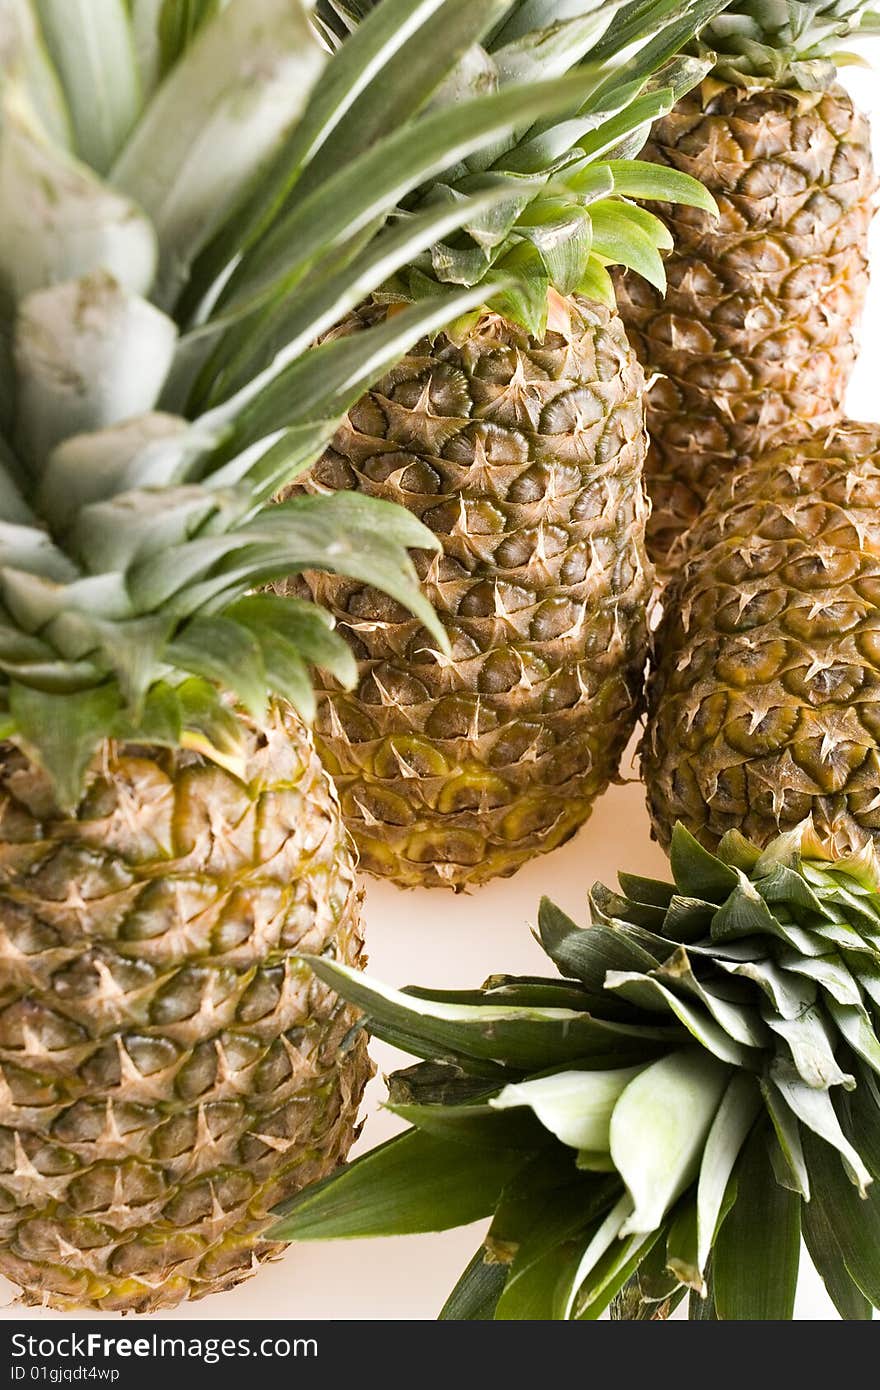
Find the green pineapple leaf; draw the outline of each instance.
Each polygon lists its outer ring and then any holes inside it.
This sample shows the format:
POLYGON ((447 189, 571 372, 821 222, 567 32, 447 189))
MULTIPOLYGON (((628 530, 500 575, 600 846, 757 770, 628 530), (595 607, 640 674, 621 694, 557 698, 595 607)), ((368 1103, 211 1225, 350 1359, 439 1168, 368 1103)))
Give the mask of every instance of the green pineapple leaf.
POLYGON ((221 0, 160 0, 152 7, 158 11, 154 19, 159 50, 159 76, 165 76, 189 46, 201 26, 209 19, 214 17, 221 6, 221 0))
POLYGON ((675 883, 678 890, 691 896, 708 901, 725 902, 732 891, 738 887, 740 882, 735 872, 702 847, 684 826, 678 824, 675 828, 670 854, 670 863, 675 883))
POLYGON ((507 1084, 498 1096, 489 1101, 489 1108, 498 1111, 517 1110, 525 1107, 532 1111, 545 1130, 565 1145, 581 1153, 608 1153, 610 1149, 610 1127, 612 1116, 624 1091, 642 1069, 638 1066, 616 1070, 568 1070, 529 1080, 507 1084))
POLYGON ((726 1200, 737 1161, 761 1109, 761 1093, 753 1076, 738 1071, 730 1080, 709 1132, 700 1166, 695 1210, 695 1229, 694 1266, 700 1277, 706 1269, 725 1209, 726 1200))
POLYGON ((793 1315, 800 1251, 800 1198, 776 1183, 768 1151, 768 1135, 765 1126, 757 1127, 747 1142, 737 1169, 737 1198, 719 1233, 713 1258, 714 1302, 721 1320, 789 1320, 793 1315))
POLYGON ((453 1102, 477 1101, 492 1093, 493 1085, 486 1077, 468 1075, 459 1065, 446 1062, 421 1062, 397 1072, 388 1078, 389 1102, 393 1104, 447 1105, 453 1102))
POLYGON ((874 1179, 880 1179, 880 1089, 874 1076, 867 1068, 856 1066, 858 1084, 848 1098, 848 1129, 853 1143, 863 1158, 874 1179))
POLYGON ((872 1320, 873 1308, 869 1299, 860 1290, 849 1274, 835 1235, 834 1227, 820 1203, 816 1201, 803 1203, 801 1213, 802 1227, 801 1232, 812 1263, 818 1272, 835 1307, 843 1320, 872 1320))
POLYGON ((507 1278, 507 1272, 503 1265, 487 1261, 482 1245, 471 1260, 440 1311, 437 1319, 455 1321, 493 1319, 507 1278))
POLYGON ((496 269, 509 278, 509 288, 501 289, 492 295, 490 302, 495 311, 523 324, 532 335, 542 337, 546 329, 550 280, 544 257, 536 246, 522 240, 496 259, 496 269))
POLYGON ((78 152, 99 174, 107 173, 135 123, 140 110, 140 86, 129 14, 124 0, 35 0, 35 7, 48 52, 64 84, 66 99, 78 152))
POLYGON ((575 1320, 598 1320, 625 1286, 643 1260, 648 1257, 660 1238, 656 1231, 644 1236, 634 1236, 604 1252, 588 1276, 580 1285, 570 1309, 570 1317, 575 1320))
POLYGON ((780 1184, 798 1193, 808 1202, 811 1196, 809 1171, 804 1157, 799 1120, 775 1084, 767 1078, 761 1081, 762 1094, 777 1138, 779 1160, 775 1164, 776 1179, 780 1184))
POLYGON ((558 1318, 562 1299, 562 1291, 567 1289, 576 1272, 580 1260, 581 1248, 577 1241, 573 1239, 558 1244, 542 1255, 529 1261, 524 1253, 515 1260, 504 1289, 497 1303, 494 1316, 498 1320, 521 1320, 540 1321, 558 1318))
POLYGON ((599 1218, 605 1216, 620 1196, 620 1182, 616 1175, 582 1171, 571 1163, 571 1150, 555 1145, 537 1150, 507 1184, 495 1209, 485 1243, 492 1255, 509 1266, 514 1280, 526 1269, 561 1244, 578 1237, 599 1218))
POLYGON ((112 684, 106 684, 62 695, 46 692, 31 686, 12 682, 9 686, 9 705, 17 736, 52 778, 61 808, 75 810, 83 777, 98 747, 113 723, 119 708, 119 696, 112 684))
POLYGON ((523 1150, 498 1148, 485 1152, 465 1144, 443 1140, 418 1130, 409 1130, 350 1164, 333 1183, 316 1183, 280 1206, 280 1218, 266 1233, 273 1240, 300 1240, 407 1234, 422 1231, 438 1231, 473 1222, 490 1213, 501 1191, 525 1160, 523 1150))
POLYGON ((226 609, 224 615, 250 629, 262 644, 270 635, 276 637, 300 654, 303 660, 330 673, 346 688, 352 688, 357 678, 357 666, 348 643, 333 630, 332 619, 325 611, 308 602, 287 596, 281 597, 265 594, 247 596, 226 609))
POLYGON ((633 160, 611 160, 605 167, 613 179, 613 190, 623 197, 650 200, 674 201, 680 205, 698 208, 717 217, 718 209, 714 198, 703 185, 689 175, 643 161, 633 160))
POLYGON ((67 97, 52 61, 31 0, 10 0, 3 18, 6 25, 4 39, 7 49, 3 66, 6 71, 0 71, 0 85, 8 89, 20 83, 25 95, 25 105, 29 110, 33 123, 49 142, 63 150, 73 151, 74 134, 67 97))
POLYGON ((346 968, 322 959, 308 958, 317 976, 336 989, 344 991, 369 1016, 371 1031, 390 1043, 403 1036, 421 1040, 416 1055, 433 1056, 432 1048, 440 1048, 442 1056, 494 1063, 513 1069, 535 1071, 587 1058, 597 1065, 652 1056, 654 1044, 675 1037, 677 1030, 647 1024, 635 1028, 610 1020, 596 1020, 563 1008, 541 1009, 497 1005, 488 1009, 427 1001, 370 983, 346 968))
POLYGON ((178 669, 217 683, 225 689, 233 691, 256 721, 263 721, 266 713, 267 674, 261 645, 247 628, 228 617, 195 618, 183 628, 167 649, 167 656, 178 669))
POLYGON ((505 1115, 492 1106, 474 1103, 469 1105, 454 1104, 447 1106, 436 1103, 422 1105, 398 1102, 389 1104, 387 1108, 412 1127, 445 1141, 471 1145, 480 1149, 522 1149, 530 1152, 548 1145, 547 1133, 531 1114, 520 1110, 505 1115))
POLYGON ((702 1151, 730 1075, 728 1068, 703 1050, 672 1052, 649 1066, 627 1086, 613 1112, 610 1131, 611 1155, 631 1194, 634 1210, 626 1216, 620 1233, 644 1234, 656 1228, 665 1210, 677 1199, 696 1175, 702 1151), (650 1147, 643 1143, 645 1127, 650 1126, 656 1138, 650 1147))
POLYGON ((644 1010, 662 1014, 667 1011, 684 1026, 695 1040, 720 1061, 746 1067, 757 1062, 757 1056, 749 1046, 745 1046, 732 1037, 727 1027, 717 1022, 708 1011, 683 999, 659 979, 629 972, 609 971, 606 977, 606 988, 620 994, 624 999, 644 1010))
POLYGON ((533 244, 540 256, 550 282, 563 294, 572 293, 581 284, 591 251, 593 239, 592 219, 585 208, 567 205, 561 200, 544 199, 533 201, 518 222, 518 229, 525 240, 533 244))
POLYGON ((613 281, 607 270, 598 260, 591 258, 585 269, 578 287, 580 293, 586 297, 613 309, 617 306, 613 281))
POLYGON ((676 1209, 667 1229, 665 1248, 665 1270, 690 1289, 702 1294, 705 1288, 698 1244, 698 1215, 697 1206, 693 1199, 683 1199, 676 1209))
POLYGON ((810 1169, 814 1176, 812 1200, 833 1231, 847 1270, 856 1285, 876 1308, 880 1302, 880 1271, 877 1266, 877 1243, 880 1238, 880 1199, 874 1184, 863 1199, 847 1176, 832 1149, 810 1133, 804 1135, 804 1149, 810 1169))

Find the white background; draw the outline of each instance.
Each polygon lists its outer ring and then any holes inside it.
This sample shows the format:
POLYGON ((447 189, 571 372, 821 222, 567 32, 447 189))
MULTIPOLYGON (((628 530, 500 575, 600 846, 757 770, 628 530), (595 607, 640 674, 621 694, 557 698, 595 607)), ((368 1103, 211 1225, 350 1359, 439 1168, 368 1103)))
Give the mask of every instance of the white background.
MULTIPOLYGON (((528 932, 541 895, 546 892, 578 921, 586 920, 586 893, 597 878, 612 883, 619 866, 635 873, 664 875, 665 858, 651 839, 642 790, 629 756, 623 772, 634 780, 608 792, 576 839, 554 854, 537 859, 510 880, 494 882, 468 897, 437 890, 405 891, 368 879, 366 916, 371 971, 390 984, 418 983, 443 987, 475 987, 490 973, 545 973, 546 960, 528 932)), ((138 1320, 140 1326, 160 1320, 258 1318, 432 1319, 481 1240, 482 1225, 439 1235, 295 1246, 236 1290, 138 1320)), ((880 271, 878 267, 862 332, 863 351, 847 404, 854 419, 880 419, 880 271)), ((369 1085, 366 1103, 367 1122, 356 1153, 372 1147, 395 1131, 396 1122, 380 1109, 385 1093, 380 1075, 369 1085)), ((796 1316, 803 1319, 836 1319, 836 1314, 805 1256, 796 1316)), ((880 81, 876 72, 849 69, 844 77, 862 108, 873 116, 878 160, 880 165, 880 81)), ((13 1286, 0 1279, 0 1318, 59 1319, 65 1315, 17 1305, 13 1286)), ((410 1062, 384 1044, 374 1044, 373 1054, 381 1073, 410 1062)), ((873 237, 873 264, 880 268, 880 218, 873 237)), ((880 67, 879 42, 869 54, 880 67)))

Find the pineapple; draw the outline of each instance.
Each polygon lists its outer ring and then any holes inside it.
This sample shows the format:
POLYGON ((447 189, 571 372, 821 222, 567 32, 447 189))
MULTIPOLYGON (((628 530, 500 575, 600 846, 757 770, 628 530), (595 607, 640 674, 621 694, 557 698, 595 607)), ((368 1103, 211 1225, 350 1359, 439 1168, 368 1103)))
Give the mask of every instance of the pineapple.
MULTIPOLYGON (((0 382, 0 1263, 31 1303, 146 1311, 234 1284, 279 1246, 264 1235, 269 1206, 337 1165, 350 1145, 369 1064, 351 1012, 295 958, 306 947, 357 967, 363 946, 353 859, 334 793, 302 722, 314 712, 309 667, 319 664, 346 682, 355 676, 349 649, 320 609, 253 591, 280 574, 327 566, 388 591, 442 639, 406 551, 434 541, 408 512, 359 498, 305 499, 273 507, 272 494, 320 455, 349 404, 423 334, 480 304, 479 291, 426 300, 351 344, 310 345, 401 262, 492 203, 486 197, 386 226, 400 194, 434 168, 503 137, 522 110, 505 96, 467 104, 445 144, 437 120, 413 118, 359 150, 363 102, 381 100, 389 73, 411 61, 441 0, 389 0, 330 63, 305 6, 290 0, 232 0, 224 6, 7 0, 0 8, 0 340, 6 366, 0 382), (214 379, 218 353, 235 363, 235 388, 214 379), (197 406, 206 380, 216 386, 210 410, 197 406)), ((523 92, 534 120, 570 103, 582 83, 566 79, 523 92)), ((428 67, 439 82, 469 41, 433 34, 428 67)))
POLYGON ((845 423, 803 443, 783 446, 717 486, 684 543, 680 570, 670 587, 668 610, 659 629, 642 760, 654 830, 662 843, 668 844, 674 822, 680 819, 707 847, 714 847, 727 830, 739 827, 761 845, 811 814, 820 834, 844 848, 880 840, 880 710, 878 664, 880 545, 880 426, 845 423))
POLYGON ((855 334, 867 289, 867 240, 876 187, 867 122, 835 77, 839 43, 851 32, 877 23, 855 0, 738 0, 705 27, 697 49, 715 50, 715 71, 655 124, 642 158, 696 175, 716 197, 721 217, 714 222, 698 211, 663 210, 675 244, 665 263, 670 288, 665 299, 629 272, 617 281, 619 307, 643 365, 656 378, 649 394, 648 423, 652 441, 646 476, 653 507, 648 533, 649 552, 662 574, 678 563, 670 545, 699 515, 711 487, 734 468, 777 445, 827 427, 838 420, 856 354, 855 334))
POLYGON ((370 1068, 364 1044, 346 1042, 353 1016, 328 989, 312 987, 289 953, 310 944, 356 966, 361 958, 362 932, 353 860, 333 790, 298 719, 279 710, 259 728, 242 728, 242 764, 235 775, 198 752, 107 740, 87 772, 82 797, 68 813, 61 809, 46 772, 11 743, 0 754, 4 867, 0 889, 2 1133, 0 1152, 0 1271, 23 1289, 25 1300, 60 1307, 149 1311, 234 1285, 277 1247, 262 1237, 270 1204, 334 1168, 355 1138, 358 1105, 370 1068))
POLYGON ((645 609, 651 581, 645 554, 643 376, 617 316, 601 304, 559 299, 541 343, 500 314, 483 313, 459 344, 448 338, 425 341, 350 412, 331 449, 312 471, 310 488, 323 491, 353 489, 406 504, 443 543, 443 557, 427 552, 418 567, 453 648, 448 659, 398 602, 326 574, 309 576, 312 594, 333 612, 359 660, 359 685, 349 693, 327 686, 317 721, 318 746, 333 777, 364 868, 407 885, 474 887, 560 845, 578 829, 614 774, 633 726, 646 656, 645 609))
POLYGON ((538 917, 539 940, 562 978, 495 976, 473 992, 395 991, 327 959, 311 961, 317 976, 364 1010, 372 1033, 423 1060, 390 1078, 390 1108, 411 1127, 335 1175, 282 1205, 274 1237, 300 1240, 437 1231, 491 1216, 487 1236, 439 1315, 444 1319, 596 1320, 610 1304, 619 1318, 664 1318, 689 1293, 692 1319, 775 1320, 792 1318, 802 1238, 842 1318, 867 1321, 880 1303, 880 990, 880 864, 872 847, 842 857, 806 822, 761 850, 732 830, 712 856, 680 825, 672 835, 672 884, 621 873, 619 893, 597 885, 591 894, 592 926, 581 928, 545 898, 538 917))
MULTIPOLYGON (((581 64, 590 92, 569 121, 535 127, 425 184, 408 209, 454 204, 467 190, 508 187, 509 202, 424 254, 336 332, 352 336, 438 283, 485 284, 485 306, 444 334, 426 338, 357 404, 306 484, 311 493, 353 492, 404 504, 436 534, 443 553, 421 555, 418 570, 448 635, 452 654, 443 653, 402 606, 357 582, 324 574, 309 578, 312 593, 330 608, 358 660, 358 686, 347 695, 331 680, 322 686, 317 745, 336 783, 364 868, 406 886, 469 888, 511 873, 536 854, 557 848, 581 826, 617 769, 636 719, 646 655, 645 610, 653 582, 644 549, 644 379, 617 314, 607 266, 623 262, 663 288, 661 249, 669 244, 663 226, 631 201, 635 195, 677 200, 711 211, 713 203, 694 180, 633 161, 649 122, 706 70, 706 62, 671 57, 718 4, 686 1, 658 5, 517 0, 433 102, 439 112, 471 85, 513 93, 524 78, 581 64), (519 292, 494 293, 490 277, 514 269, 526 279, 519 292)), ((326 31, 360 9, 335 1, 323 7, 326 31)))

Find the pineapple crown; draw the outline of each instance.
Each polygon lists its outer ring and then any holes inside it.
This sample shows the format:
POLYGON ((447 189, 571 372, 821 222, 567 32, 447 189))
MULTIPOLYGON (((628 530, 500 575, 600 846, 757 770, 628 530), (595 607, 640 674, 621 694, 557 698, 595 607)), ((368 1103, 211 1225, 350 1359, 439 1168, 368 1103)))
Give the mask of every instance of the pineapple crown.
MULTIPOLYGON (((614 293, 608 267, 625 265, 664 292, 666 284, 662 253, 673 245, 668 228, 640 204, 657 199, 718 212, 713 199, 700 183, 681 172, 637 160, 655 118, 669 112, 677 100, 712 68, 707 56, 680 56, 701 26, 720 12, 723 0, 516 0, 438 88, 424 92, 432 110, 452 112, 464 98, 483 92, 508 92, 536 79, 579 69, 589 81, 589 92, 560 119, 519 125, 514 133, 432 175, 405 203, 413 216, 429 207, 448 206, 491 188, 507 189, 508 198, 462 223, 460 230, 425 250, 385 288, 389 299, 414 300, 442 285, 474 286, 498 271, 514 276, 514 285, 488 297, 489 306, 540 337, 546 328, 550 287, 563 294, 575 292, 614 306, 614 293)), ((317 19, 327 43, 336 44, 372 11, 374 0, 318 0, 317 19)))
POLYGON ((237 771, 241 733, 229 695, 260 720, 269 696, 285 697, 308 718, 314 706, 308 666, 319 664, 350 685, 355 674, 350 650, 320 609, 252 590, 303 568, 332 570, 376 586, 408 606, 443 644, 444 637, 420 589, 407 547, 436 547, 434 537, 405 510, 351 494, 269 502, 319 456, 349 405, 421 337, 480 304, 486 289, 451 288, 344 342, 319 341, 339 318, 420 252, 500 200, 495 188, 400 217, 398 201, 429 176, 586 97, 592 81, 579 73, 477 97, 449 113, 422 111, 422 82, 433 90, 508 7, 499 0, 385 0, 331 59, 318 39, 306 0, 5 0, 0 24, 0 737, 17 739, 52 775, 62 804, 73 808, 95 748, 106 737, 194 747, 237 771))
POLYGON ((595 1319, 624 1288, 628 1317, 668 1311, 689 1289, 694 1318, 775 1319, 792 1317, 801 1233, 838 1309, 847 1318, 869 1318, 880 1297, 880 1134, 880 865, 871 848, 840 858, 806 824, 760 850, 733 831, 712 855, 679 825, 671 843, 672 884, 622 873, 619 892, 597 885, 591 895, 592 925, 581 928, 545 898, 537 920, 539 941, 563 978, 497 976, 473 993, 388 989, 329 959, 312 959, 314 973, 364 1011, 371 1033, 425 1060, 390 1079, 390 1108, 412 1127, 284 1206, 272 1236, 297 1240, 437 1230, 492 1216, 488 1237, 443 1310, 447 1318, 595 1319))
POLYGON ((851 54, 839 50, 840 41, 858 33, 867 34, 880 32, 880 14, 860 0, 740 0, 709 21, 692 47, 693 55, 713 58, 713 76, 723 82, 745 88, 788 87, 809 91, 824 90, 835 82, 838 66, 859 61, 851 54))

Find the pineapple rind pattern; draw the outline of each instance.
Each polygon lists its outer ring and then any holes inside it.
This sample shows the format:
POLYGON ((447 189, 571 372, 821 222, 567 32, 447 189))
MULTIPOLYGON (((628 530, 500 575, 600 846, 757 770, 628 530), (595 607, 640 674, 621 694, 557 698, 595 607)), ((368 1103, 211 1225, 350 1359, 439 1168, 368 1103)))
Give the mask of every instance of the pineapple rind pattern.
MULTIPOLYGON (((445 336, 422 344, 356 407, 310 478, 310 490, 353 489, 408 506, 443 542, 442 556, 421 555, 419 569, 453 646, 450 660, 399 605, 353 582, 326 574, 309 576, 313 596, 330 608, 359 660, 359 685, 350 694, 328 687, 322 692, 316 735, 365 868, 408 885, 475 886, 561 844, 588 818, 593 802, 617 774, 620 757, 635 723, 646 650, 645 607, 651 584, 643 543, 646 508, 641 476, 645 450, 643 376, 617 316, 600 305, 554 296, 550 330, 542 344, 501 316, 487 313, 456 342, 445 336)), ((374 307, 342 328, 347 333, 383 310, 374 307)))
POLYGON ((279 714, 263 732, 251 727, 244 781, 194 753, 107 743, 93 765, 76 817, 59 814, 47 777, 11 744, 3 748, 0 901, 0 1271, 21 1285, 26 1301, 57 1307, 149 1311, 236 1284, 279 1247, 261 1237, 271 1205, 332 1170, 349 1149, 369 1065, 363 1035, 350 1033, 355 1015, 293 958, 296 951, 328 952, 341 961, 360 963, 362 942, 353 860, 331 787, 297 718, 279 714))
POLYGON ((738 829, 761 845, 810 816, 819 835, 842 850, 880 842, 880 608, 880 427, 847 423, 805 443, 783 447, 717 487, 682 546, 680 572, 670 587, 649 689, 649 718, 643 746, 643 767, 654 831, 665 845, 678 819, 705 845, 713 849, 727 830, 738 829))
POLYGON ((653 508, 649 526, 649 548, 657 566, 665 566, 673 540, 697 518, 713 485, 744 461, 838 421, 856 354, 855 333, 867 290, 867 239, 876 193, 868 124, 839 85, 823 92, 770 89, 748 91, 710 83, 681 99, 673 111, 656 122, 642 157, 698 177, 716 197, 721 215, 717 222, 698 210, 650 205, 664 218, 676 242, 665 262, 669 285, 666 299, 630 272, 616 276, 619 308, 642 361, 657 377, 649 391, 648 420, 652 441, 646 472, 653 508))

